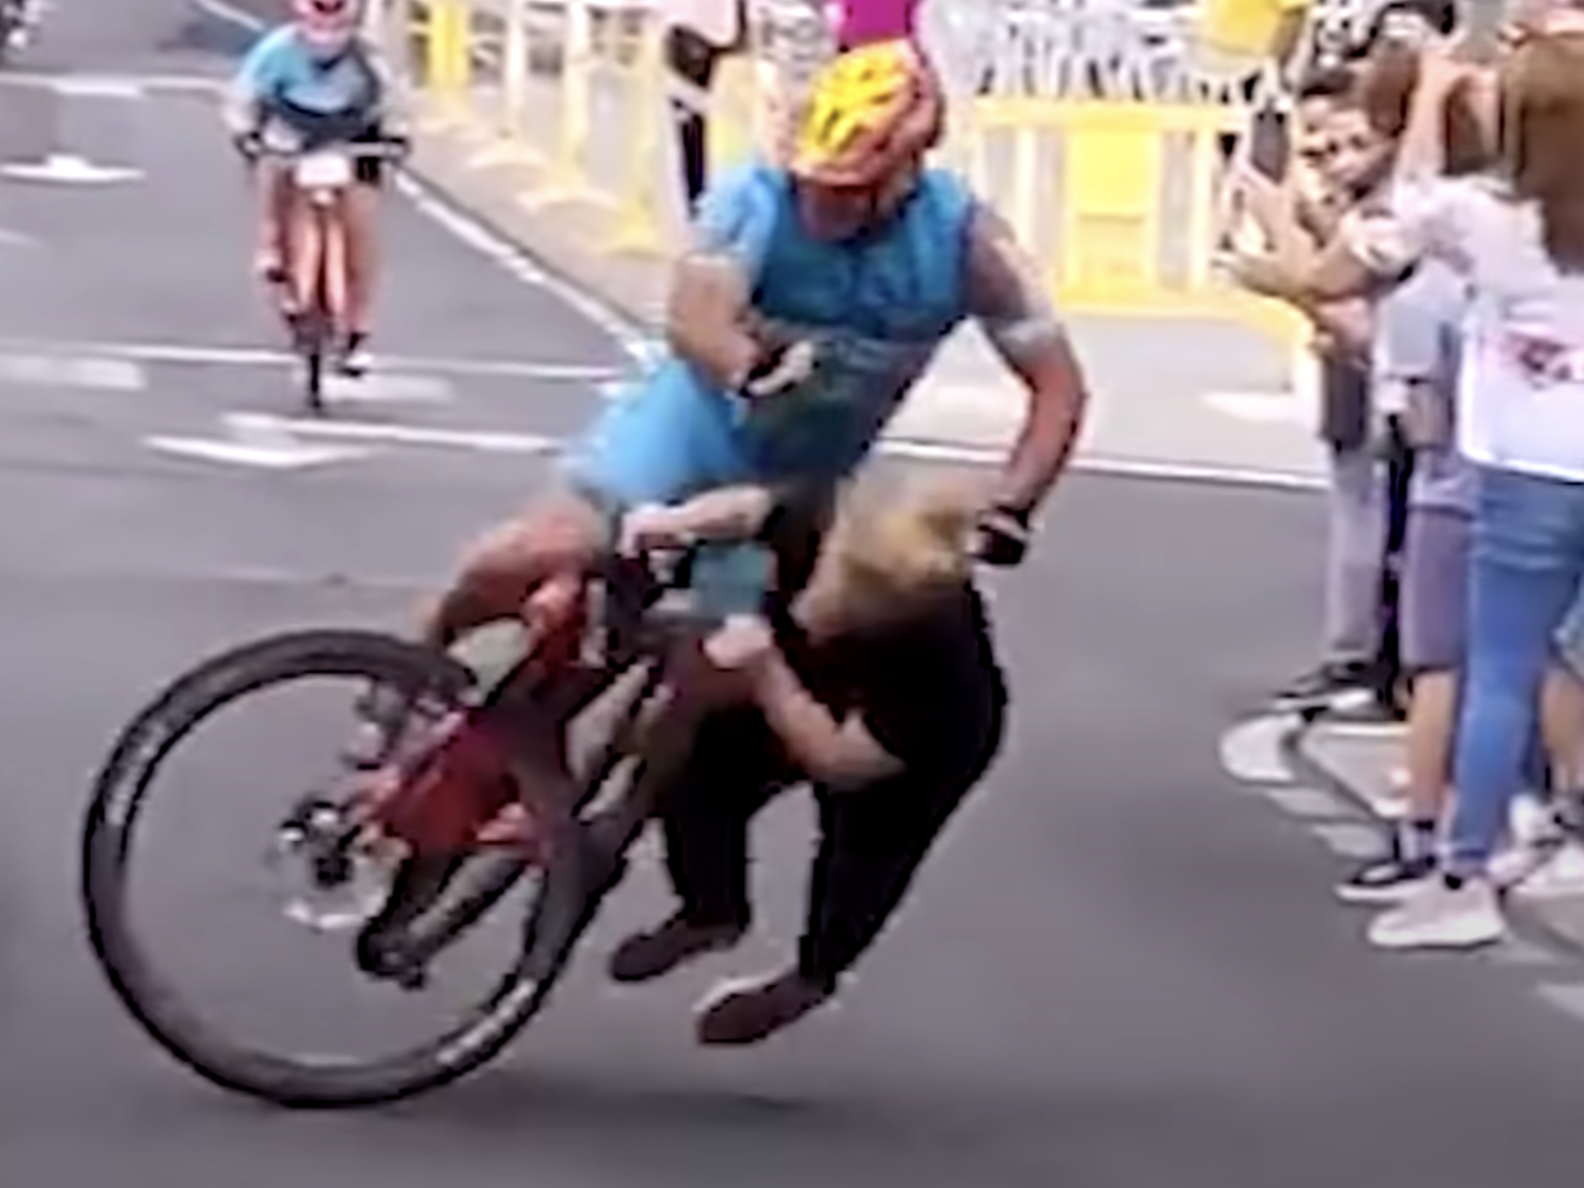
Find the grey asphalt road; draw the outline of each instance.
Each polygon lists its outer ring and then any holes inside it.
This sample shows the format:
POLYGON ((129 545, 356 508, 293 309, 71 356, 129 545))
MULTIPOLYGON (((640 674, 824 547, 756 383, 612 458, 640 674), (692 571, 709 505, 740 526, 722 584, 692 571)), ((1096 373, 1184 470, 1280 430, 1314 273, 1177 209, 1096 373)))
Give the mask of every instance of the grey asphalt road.
MULTIPOLYGON (((211 432, 217 412, 286 406, 287 370, 237 354, 274 342, 241 270, 246 207, 194 96, 152 92, 140 99, 74 98, 63 150, 143 170, 118 186, 38 189, 0 180, 0 224, 32 245, 0 248, 0 738, 9 776, 0 812, 0 1182, 29 1188, 104 1181, 421 1186, 836 1185, 1309 1188, 1382 1183, 1573 1186, 1583 1153, 1584 1029, 1534 999, 1532 970, 1483 962, 1386 960, 1363 949, 1358 921, 1329 902, 1335 863, 1291 820, 1235 790, 1217 764, 1216 740, 1269 682, 1306 657, 1321 513, 1299 496, 1079 476, 1065 490, 1027 569, 993 581, 994 606, 1018 704, 1007 752, 840 1006, 768 1048, 723 1058, 689 1045, 688 1009, 713 975, 771 962, 794 936, 809 822, 795 799, 766 817, 757 839, 762 927, 746 949, 642 992, 617 994, 602 983, 598 961, 621 931, 665 907, 653 869, 640 870, 613 902, 551 1012, 494 1068, 453 1090, 376 1116, 290 1117, 225 1098, 166 1061, 124 1019, 89 961, 75 898, 77 826, 89 779, 120 723, 169 676, 205 653, 261 632, 313 623, 397 625, 464 536, 544 479, 543 463, 518 455, 401 447, 300 472, 233 467, 152 453, 145 435, 211 432)), ((410 1025, 419 1005, 357 986, 335 942, 299 936, 273 909, 257 859, 267 821, 335 740, 336 715, 306 694, 205 731, 160 791, 138 859, 137 920, 174 977, 215 1015, 308 1045, 386 1042, 410 1025)), ((615 366, 615 347, 543 291, 518 284, 409 208, 391 210, 386 346, 447 398, 378 408, 382 422, 561 432, 588 400, 586 386, 530 377, 481 379, 461 362, 615 366)), ((127 70, 212 70, 214 59, 159 51, 187 12, 173 0, 140 0, 124 31, 127 70)), ((72 37, 84 37, 86 70, 120 69, 83 1, 63 0, 54 64, 73 68, 72 37)), ((481 942, 437 994, 476 977, 493 955, 481 942)))

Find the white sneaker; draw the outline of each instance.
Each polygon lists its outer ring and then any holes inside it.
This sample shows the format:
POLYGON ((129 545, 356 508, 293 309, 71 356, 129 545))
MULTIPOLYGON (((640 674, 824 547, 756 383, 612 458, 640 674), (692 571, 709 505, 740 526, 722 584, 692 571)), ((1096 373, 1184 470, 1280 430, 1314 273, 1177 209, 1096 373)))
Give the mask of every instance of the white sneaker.
POLYGON ((1513 886, 1513 893, 1523 899, 1544 900, 1578 897, 1584 897, 1584 850, 1573 844, 1565 844, 1549 852, 1547 857, 1521 881, 1513 886))
POLYGON ((1534 793, 1524 793, 1514 798, 1509 810, 1508 826, 1510 835, 1515 843, 1526 844, 1543 843, 1560 839, 1561 829, 1554 811, 1546 801, 1534 793))
POLYGON ((1471 878, 1455 889, 1440 878, 1426 882, 1398 907, 1379 916, 1369 926, 1366 939, 1375 947, 1392 950, 1431 948, 1472 948, 1499 942, 1506 934, 1506 924, 1494 886, 1485 878, 1471 878))

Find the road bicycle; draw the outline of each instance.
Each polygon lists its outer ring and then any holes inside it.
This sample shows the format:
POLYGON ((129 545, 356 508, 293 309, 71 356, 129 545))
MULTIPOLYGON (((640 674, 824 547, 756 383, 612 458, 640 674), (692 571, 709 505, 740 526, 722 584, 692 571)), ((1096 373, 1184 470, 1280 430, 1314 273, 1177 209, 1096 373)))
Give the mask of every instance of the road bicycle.
POLYGON ((405 142, 384 140, 367 143, 343 143, 282 150, 265 146, 254 150, 255 157, 279 159, 289 171, 294 193, 287 233, 289 272, 282 279, 281 309, 294 350, 301 360, 305 403, 311 413, 325 412, 324 385, 326 369, 345 337, 342 319, 348 283, 344 198, 356 179, 358 161, 397 161, 408 151, 405 142))
POLYGON ((371 1107, 443 1086, 490 1061, 540 1012, 607 893, 623 878, 628 852, 652 813, 643 789, 644 731, 667 691, 664 656, 706 628, 688 591, 691 552, 663 557, 609 559, 589 571, 569 609, 535 628, 500 680, 484 681, 454 656, 393 636, 362 630, 312 630, 278 635, 236 648, 200 664, 165 689, 124 730, 96 781, 82 837, 82 900, 93 951, 117 996, 146 1032, 173 1057, 216 1085, 292 1108, 371 1107), (423 988, 433 962, 525 879, 533 880, 516 956, 485 998, 441 1034, 400 1054, 366 1060, 287 1057, 240 1044, 190 1011, 153 965, 130 926, 127 886, 137 821, 168 757, 200 723, 238 701, 298 680, 326 676, 352 679, 366 687, 365 704, 386 705, 377 746, 347 766, 339 785, 305 792, 277 827, 272 847, 279 860, 293 864, 311 895, 384 883, 384 890, 349 909, 357 934, 348 957, 366 976, 412 990, 423 988), (559 690, 592 673, 582 706, 595 694, 614 699, 616 710, 575 780, 575 796, 547 796, 522 772, 521 727, 559 690), (489 840, 489 825, 508 804, 520 822, 510 841, 489 840))

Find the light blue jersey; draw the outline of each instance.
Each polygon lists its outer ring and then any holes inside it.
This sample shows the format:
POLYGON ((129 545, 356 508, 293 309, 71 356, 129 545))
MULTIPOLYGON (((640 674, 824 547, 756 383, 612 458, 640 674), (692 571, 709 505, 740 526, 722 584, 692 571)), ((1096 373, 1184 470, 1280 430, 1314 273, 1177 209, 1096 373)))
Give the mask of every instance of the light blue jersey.
POLYGON ((234 101, 253 107, 267 120, 277 120, 306 139, 317 143, 356 138, 378 123, 385 96, 385 84, 366 50, 358 42, 328 58, 308 44, 293 25, 284 25, 271 31, 254 44, 242 63, 233 84, 234 101))
MULTIPOLYGON (((782 171, 755 164, 725 177, 704 196, 694 230, 705 251, 731 257, 751 287, 753 312, 778 337, 818 345, 815 377, 796 392, 752 403, 718 386, 681 358, 668 358, 611 404, 571 450, 566 463, 573 483, 609 506, 678 502, 718 487, 740 484, 835 484, 859 465, 941 344, 970 313, 969 234, 977 205, 965 186, 949 173, 926 170, 916 191, 891 220, 861 240, 823 241, 805 232, 790 178, 782 171)), ((694 585, 712 590, 712 610, 750 610, 763 582, 764 563, 740 549, 701 561, 694 585)))
POLYGON ((696 224, 706 250, 731 256, 751 286, 754 313, 777 334, 818 344, 816 377, 795 394, 752 403, 721 389, 685 361, 670 357, 611 405, 573 449, 568 462, 573 479, 618 504, 670 503, 732 483, 837 482, 861 461, 944 340, 969 313, 966 260, 968 231, 975 204, 963 185, 948 173, 927 171, 913 197, 885 227, 860 241, 823 242, 804 231, 788 176, 767 166, 750 166, 722 180, 705 195, 696 224))

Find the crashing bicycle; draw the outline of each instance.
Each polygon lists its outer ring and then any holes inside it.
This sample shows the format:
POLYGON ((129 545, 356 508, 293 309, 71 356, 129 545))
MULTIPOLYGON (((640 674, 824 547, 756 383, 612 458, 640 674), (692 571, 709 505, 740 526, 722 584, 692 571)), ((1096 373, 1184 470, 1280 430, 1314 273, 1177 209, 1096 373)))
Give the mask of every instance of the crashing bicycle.
MULTIPOLYGON (((1004 222, 951 174, 922 166, 939 130, 940 98, 911 45, 895 42, 843 54, 817 81, 791 166, 757 165, 719 183, 702 202, 692 249, 676 263, 667 331, 674 353, 604 411, 561 461, 562 489, 479 541, 412 641, 365 631, 313 631, 276 637, 219 656, 176 682, 124 731, 98 783, 84 838, 84 898, 97 955, 126 1006, 164 1048, 218 1084, 292 1105, 346 1105, 388 1100, 444 1083, 487 1061, 538 1011, 679 765, 719 748, 688 745, 732 699, 789 697, 839 754, 886 780, 905 753, 953 736, 941 724, 878 714, 872 733, 835 718, 841 697, 790 685, 767 626, 740 626, 796 587, 755 537, 756 518, 715 506, 740 490, 811 493, 816 506, 858 468, 942 341, 973 318, 1029 393, 1027 418, 1003 472, 967 505, 927 516, 895 538, 951 540, 924 569, 960 585, 958 524, 971 526, 985 561, 1014 565, 1023 557, 1034 512, 1062 473, 1082 425, 1087 390, 1069 342, 1004 222), (197 1019, 175 996, 127 926, 124 889, 138 814, 168 753, 205 717, 253 691, 315 674, 357 681, 369 735, 341 783, 305 797, 278 831, 276 849, 317 888, 352 896, 339 910, 293 909, 311 924, 356 927, 355 961, 366 976, 418 989, 434 960, 529 876, 534 890, 515 959, 482 1003, 437 1038, 387 1060, 299 1061, 243 1047, 197 1019), (525 616, 532 628, 500 678, 481 681, 453 653, 486 626, 525 616), (646 514, 703 503, 722 515, 715 535, 657 552, 632 538, 646 514), (566 744, 573 721, 609 698, 619 707, 592 755, 575 764, 566 744)), ((939 803, 877 886, 898 891, 974 767, 994 730, 934 766, 962 777, 929 790, 939 803)), ((811 598, 842 567, 866 574, 858 587, 882 589, 909 565, 885 565, 886 549, 839 529, 811 579, 811 598)), ((800 1009, 822 1001, 854 952, 810 955, 800 1009)), ((799 761, 809 778, 834 786, 854 776, 813 753, 799 761)), ((952 598, 965 639, 983 630, 973 597, 952 598)), ((919 648, 902 647, 870 671, 905 675, 919 648)), ((721 926, 740 924, 742 904, 715 902, 721 926)), ((859 911, 876 927, 894 904, 872 901, 859 911)), ((957 681, 921 703, 951 705, 957 681)), ((884 690, 878 702, 905 706, 919 699, 884 690)))

